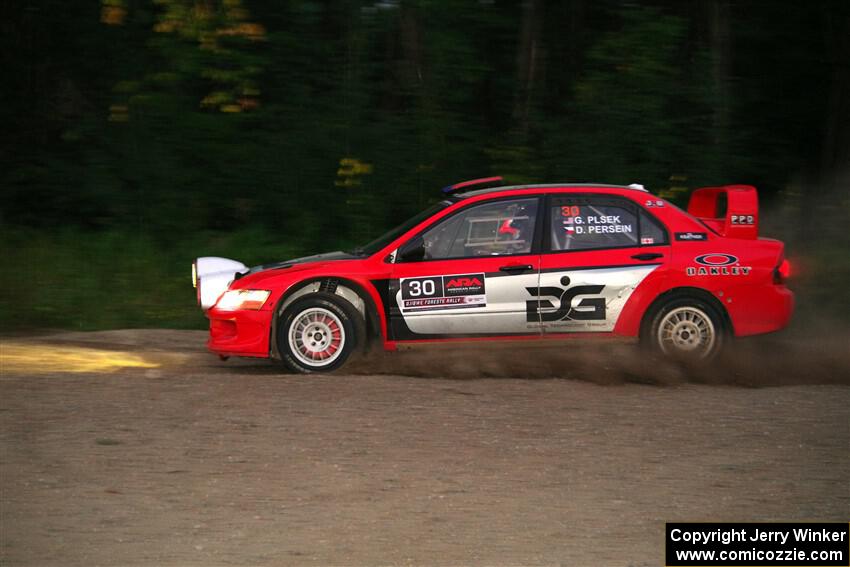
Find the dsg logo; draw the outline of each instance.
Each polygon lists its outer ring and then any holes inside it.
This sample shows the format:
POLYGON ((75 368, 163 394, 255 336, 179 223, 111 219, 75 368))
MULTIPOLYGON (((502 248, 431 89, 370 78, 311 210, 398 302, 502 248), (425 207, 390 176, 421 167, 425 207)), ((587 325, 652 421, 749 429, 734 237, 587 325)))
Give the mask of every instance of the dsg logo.
POLYGON ((713 267, 726 266, 737 263, 739 261, 737 257, 729 254, 721 253, 709 253, 696 257, 695 262, 701 265, 713 267))
POLYGON ((527 322, 548 322, 564 320, 584 321, 589 320, 604 320, 606 316, 606 306, 605 299, 601 297, 585 298, 573 306, 573 300, 582 295, 595 295, 601 293, 605 285, 586 285, 569 288, 570 278, 565 276, 560 279, 560 283, 567 289, 553 286, 549 287, 530 287, 526 288, 530 295, 539 299, 526 301, 527 309, 527 322), (556 307, 551 301, 542 299, 544 297, 554 297, 559 298, 559 303, 556 307))

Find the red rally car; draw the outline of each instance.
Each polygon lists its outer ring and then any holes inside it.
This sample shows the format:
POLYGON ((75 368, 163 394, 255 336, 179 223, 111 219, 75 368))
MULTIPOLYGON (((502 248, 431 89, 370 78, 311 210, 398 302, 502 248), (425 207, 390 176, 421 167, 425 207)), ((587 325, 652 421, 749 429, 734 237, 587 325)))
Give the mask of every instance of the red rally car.
POLYGON ((192 266, 198 300, 210 321, 209 349, 221 356, 271 357, 282 360, 290 369, 303 372, 328 372, 341 366, 352 352, 378 339, 388 351, 402 344, 460 340, 547 339, 596 336, 634 337, 661 354, 708 360, 731 338, 777 331, 788 324, 793 308, 793 293, 784 285, 790 272, 782 241, 758 237, 758 203, 756 189, 742 184, 694 190, 686 212, 637 185, 559 184, 493 187, 500 177, 456 184, 444 189, 444 200, 363 247, 350 252, 335 252, 250 268, 225 258, 201 257, 192 266))

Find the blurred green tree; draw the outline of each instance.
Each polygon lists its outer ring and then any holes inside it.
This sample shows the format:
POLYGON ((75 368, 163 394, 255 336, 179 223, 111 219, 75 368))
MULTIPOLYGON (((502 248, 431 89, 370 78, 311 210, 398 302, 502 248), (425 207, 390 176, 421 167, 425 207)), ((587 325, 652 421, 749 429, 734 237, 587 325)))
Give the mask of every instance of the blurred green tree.
MULTIPOLYGON (((5 193, 0 222, 25 259, 28 242, 61 242, 69 257, 84 258, 89 250, 118 255, 122 237, 137 240, 131 247, 178 263, 177 242, 208 242, 201 254, 241 239, 246 258, 351 247, 373 237, 439 197, 438 188, 461 179, 500 174, 510 182, 553 181, 640 182, 680 200, 693 186, 732 182, 754 183, 764 204, 782 200, 785 213, 778 229, 802 236, 799 246, 813 253, 835 248, 824 263, 842 255, 847 212, 850 2, 822 2, 699 0, 690 1, 550 0, 440 0, 98 0, 71 10, 60 0, 33 0, 6 6, 0 25, 1 82, 0 185, 5 193), (337 174, 345 163, 369 166, 351 177, 337 174)), ((109 281, 108 261, 88 266, 105 274, 91 282, 109 281)), ((166 274, 182 273, 175 264, 166 274)))

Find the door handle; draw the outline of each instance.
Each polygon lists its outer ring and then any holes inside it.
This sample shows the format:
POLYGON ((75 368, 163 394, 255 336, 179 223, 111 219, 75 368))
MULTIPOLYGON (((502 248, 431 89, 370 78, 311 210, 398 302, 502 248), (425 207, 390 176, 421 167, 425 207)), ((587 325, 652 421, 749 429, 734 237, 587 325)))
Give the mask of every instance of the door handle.
POLYGON ((632 255, 631 258, 643 261, 647 261, 655 259, 662 258, 664 254, 658 253, 642 253, 640 254, 632 255))
POLYGON ((518 273, 528 271, 533 269, 533 265, 507 265, 499 268, 500 272, 505 272, 510 274, 514 273, 518 273))

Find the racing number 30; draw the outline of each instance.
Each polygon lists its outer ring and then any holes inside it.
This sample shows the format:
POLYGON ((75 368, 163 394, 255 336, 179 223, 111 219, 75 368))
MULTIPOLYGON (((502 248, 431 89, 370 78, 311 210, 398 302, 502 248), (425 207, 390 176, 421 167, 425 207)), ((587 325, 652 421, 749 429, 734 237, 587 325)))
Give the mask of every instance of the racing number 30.
POLYGON ((442 287, 442 278, 417 278, 404 280, 402 286, 402 296, 404 299, 424 297, 442 296, 443 292, 442 287))
POLYGON ((409 290, 409 294, 411 297, 415 297, 423 295, 428 296, 434 295, 435 291, 435 285, 433 280, 425 280, 421 281, 415 280, 410 283, 409 290))

